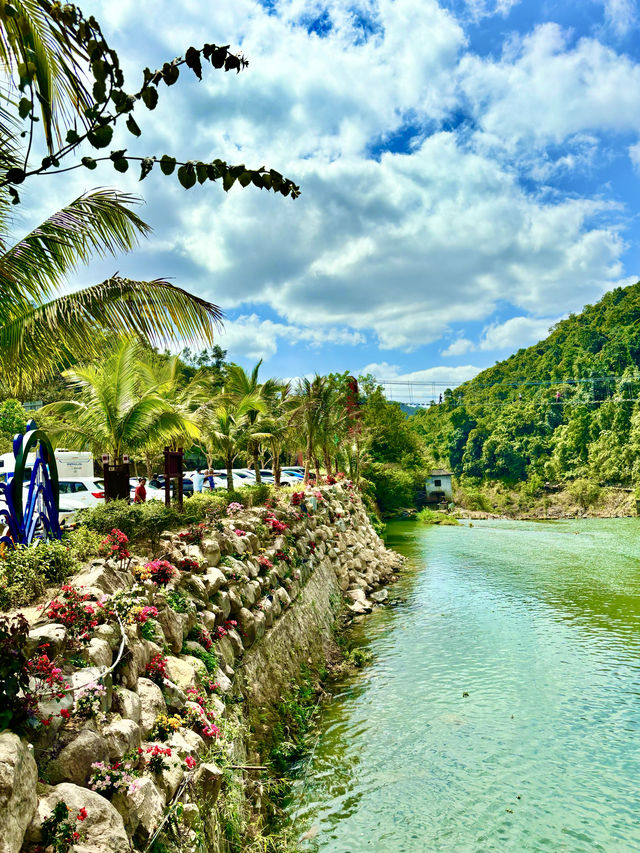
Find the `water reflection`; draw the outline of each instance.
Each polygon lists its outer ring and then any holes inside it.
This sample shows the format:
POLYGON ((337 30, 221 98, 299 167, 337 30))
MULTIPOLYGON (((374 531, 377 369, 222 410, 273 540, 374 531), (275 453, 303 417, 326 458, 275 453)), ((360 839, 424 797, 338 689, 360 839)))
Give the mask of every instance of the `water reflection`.
POLYGON ((320 739, 310 766, 303 768, 291 810, 301 834, 314 830, 303 846, 316 851, 553 851, 640 850, 640 827, 635 789, 640 768, 639 664, 640 580, 636 556, 637 520, 594 521, 556 524, 475 523, 473 528, 424 528, 406 523, 389 526, 388 542, 409 557, 409 567, 392 594, 401 600, 400 607, 380 609, 355 630, 356 638, 374 651, 375 661, 363 674, 338 686, 338 693, 324 714, 320 739))

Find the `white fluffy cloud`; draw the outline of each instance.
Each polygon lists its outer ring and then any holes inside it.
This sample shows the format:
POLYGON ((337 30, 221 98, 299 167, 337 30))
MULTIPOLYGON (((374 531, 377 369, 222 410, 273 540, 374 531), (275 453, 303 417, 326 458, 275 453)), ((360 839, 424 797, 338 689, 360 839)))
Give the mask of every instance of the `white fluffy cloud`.
POLYGON ((554 324, 561 318, 533 318, 522 316, 512 318, 502 323, 495 323, 488 326, 483 330, 480 346, 481 350, 516 350, 537 342, 547 336, 550 328, 554 324))
MULTIPOLYGON (((273 355, 280 340, 312 347, 326 341, 357 346, 373 339, 384 350, 411 350, 456 334, 469 320, 489 323, 479 347, 520 345, 519 335, 533 337, 547 320, 597 298, 626 274, 621 259, 627 246, 608 191, 588 196, 549 190, 558 174, 588 168, 599 155, 602 133, 640 133, 640 65, 592 37, 576 40, 554 23, 544 23, 522 38, 506 37, 502 56, 481 58, 470 51, 462 20, 432 0, 279 0, 272 15, 256 0, 204 4, 191 0, 180 5, 179 17, 170 3, 124 0, 107 6, 96 1, 86 6, 106 21, 128 69, 155 64, 205 40, 241 45, 251 63, 240 76, 208 71, 200 84, 187 78, 163 94, 157 111, 142 115, 143 140, 125 140, 131 153, 155 151, 273 166, 301 183, 304 194, 295 202, 251 189, 229 192, 208 185, 186 192, 153 173, 142 186, 149 203, 144 213, 156 228, 153 240, 138 257, 152 275, 173 275, 181 285, 246 314, 229 324, 222 343, 233 357, 273 355), (497 306, 512 304, 520 316, 500 326, 489 322, 497 306), (406 134, 405 153, 380 152, 397 134, 406 134), (312 20, 325 14, 325 37, 307 30, 312 20), (259 317, 259 305, 267 305, 283 319, 277 323, 259 317), (458 113, 468 118, 456 129, 443 130, 444 123, 458 113)), ((509 12, 515 0, 469 0, 468 7, 476 18, 509 12)), ((472 351, 473 344, 464 333, 441 352, 448 357, 472 351)), ((622 0, 607 0, 607 15, 622 22, 626 9, 622 0)), ((118 181, 129 190, 140 189, 131 172, 118 181)))

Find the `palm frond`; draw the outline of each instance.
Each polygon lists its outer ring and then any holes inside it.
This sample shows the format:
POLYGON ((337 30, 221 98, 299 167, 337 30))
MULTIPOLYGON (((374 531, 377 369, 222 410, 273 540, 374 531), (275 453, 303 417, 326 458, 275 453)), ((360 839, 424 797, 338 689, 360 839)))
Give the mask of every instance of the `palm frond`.
POLYGON ((104 355, 104 336, 139 335, 155 345, 167 345, 177 341, 211 342, 214 328, 220 326, 222 313, 218 307, 163 280, 139 282, 113 277, 102 283, 27 310, 0 325, 0 370, 10 383, 12 374, 18 382, 20 371, 27 371, 34 378, 50 375, 67 359, 91 359, 104 355))
POLYGON ((127 206, 140 201, 134 196, 103 187, 82 195, 54 214, 0 256, 0 306, 22 305, 29 299, 38 304, 63 285, 65 276, 82 264, 89 262, 94 255, 103 256, 128 251, 137 245, 140 237, 148 234, 151 228, 127 206))

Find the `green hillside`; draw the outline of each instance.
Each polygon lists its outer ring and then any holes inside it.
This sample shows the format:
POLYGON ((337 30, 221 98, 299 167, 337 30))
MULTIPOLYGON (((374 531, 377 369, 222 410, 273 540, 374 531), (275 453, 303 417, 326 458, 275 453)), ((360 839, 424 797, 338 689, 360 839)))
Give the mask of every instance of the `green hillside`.
POLYGON ((640 283, 607 293, 601 301, 557 324, 544 341, 518 352, 453 391, 446 391, 443 404, 422 411, 411 418, 412 425, 424 438, 431 455, 441 464, 449 464, 458 475, 508 481, 557 482, 584 477, 603 484, 636 485, 640 481, 640 283))

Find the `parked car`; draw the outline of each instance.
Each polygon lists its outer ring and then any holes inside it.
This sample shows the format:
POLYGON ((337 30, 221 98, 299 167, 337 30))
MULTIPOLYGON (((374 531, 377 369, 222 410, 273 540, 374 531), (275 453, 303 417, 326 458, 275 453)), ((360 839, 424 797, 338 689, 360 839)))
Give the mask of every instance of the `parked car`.
POLYGON ((296 466, 292 467, 281 468, 281 472, 289 477, 294 477, 300 480, 304 479, 304 467, 296 466))
POLYGON ((59 493, 61 497, 61 503, 64 502, 65 506, 71 506, 77 509, 99 505, 104 502, 104 480, 96 477, 67 477, 59 479, 59 493))

